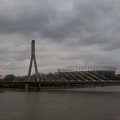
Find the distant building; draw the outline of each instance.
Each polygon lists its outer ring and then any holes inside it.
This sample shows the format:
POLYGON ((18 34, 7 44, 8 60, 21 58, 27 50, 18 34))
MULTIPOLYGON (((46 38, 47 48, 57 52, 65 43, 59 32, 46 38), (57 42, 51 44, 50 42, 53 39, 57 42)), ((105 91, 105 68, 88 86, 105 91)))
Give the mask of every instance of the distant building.
POLYGON ((94 80, 111 80, 109 79, 113 80, 115 79, 115 75, 116 69, 115 67, 103 66, 92 66, 94 67, 90 66, 82 66, 80 67, 69 67, 66 69, 58 69, 58 73, 61 73, 62 76, 65 76, 70 78, 70 77, 74 79, 89 80, 89 79, 94 80))

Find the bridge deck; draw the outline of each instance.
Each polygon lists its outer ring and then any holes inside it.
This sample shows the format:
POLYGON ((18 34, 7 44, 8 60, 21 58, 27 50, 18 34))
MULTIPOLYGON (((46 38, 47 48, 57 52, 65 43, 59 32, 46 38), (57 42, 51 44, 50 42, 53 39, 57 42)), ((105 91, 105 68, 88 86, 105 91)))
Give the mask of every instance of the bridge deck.
POLYGON ((95 81, 87 80, 83 81, 79 80, 81 81, 77 80, 73 80, 69 81, 70 80, 61 81, 57 81, 53 80, 55 81, 51 81, 47 80, 49 81, 1 81, 0 83, 6 84, 10 84, 8 83, 13 84, 20 83, 24 84, 29 83, 27 84, 31 83, 35 84, 33 83, 69 83, 73 84, 72 83, 78 84, 87 83, 85 84, 89 83, 88 84, 92 83, 90 84, 95 83, 93 84, 97 83, 95 84, 100 83, 120 83, 120 80, 114 80, 116 81, 111 80, 107 81, 109 80, 104 81, 106 80, 101 81, 93 80, 95 81))

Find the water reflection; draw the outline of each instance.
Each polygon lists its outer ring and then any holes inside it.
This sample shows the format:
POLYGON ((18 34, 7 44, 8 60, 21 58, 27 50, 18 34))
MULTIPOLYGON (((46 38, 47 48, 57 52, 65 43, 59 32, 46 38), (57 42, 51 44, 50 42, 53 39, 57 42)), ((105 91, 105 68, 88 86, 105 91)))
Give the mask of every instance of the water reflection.
POLYGON ((110 86, 112 87, 108 87, 88 88, 74 89, 54 91, 40 92, 14 92, 10 91, 2 93, 0 93, 0 120, 120 120, 120 113, 119 115, 120 107, 120 103, 119 105, 120 97, 120 86, 110 86))

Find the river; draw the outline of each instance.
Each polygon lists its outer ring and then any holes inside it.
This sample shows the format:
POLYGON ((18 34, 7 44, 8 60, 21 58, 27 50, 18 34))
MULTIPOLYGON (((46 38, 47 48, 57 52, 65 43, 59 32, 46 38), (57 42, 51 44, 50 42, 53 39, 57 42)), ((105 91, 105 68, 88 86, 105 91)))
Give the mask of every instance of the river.
POLYGON ((106 87, 88 88, 67 89, 48 91, 34 92, 6 91, 0 92, 0 120, 120 120, 120 86, 110 86, 106 87))

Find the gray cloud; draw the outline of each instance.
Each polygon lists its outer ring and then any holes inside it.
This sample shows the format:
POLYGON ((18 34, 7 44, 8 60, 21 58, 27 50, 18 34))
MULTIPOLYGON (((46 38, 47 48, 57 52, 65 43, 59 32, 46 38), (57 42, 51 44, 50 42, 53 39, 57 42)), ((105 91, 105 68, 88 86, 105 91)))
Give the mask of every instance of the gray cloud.
POLYGON ((36 52, 39 72, 45 72, 54 71, 59 67, 72 65, 77 64, 106 64, 119 65, 120 57, 118 56, 120 43, 120 27, 119 23, 120 19, 120 0, 60 0, 27 0, 10 0, 1 0, 0 3, 0 68, 5 74, 12 73, 19 75, 27 74, 29 64, 30 54, 30 41, 35 38, 36 42, 36 52))

